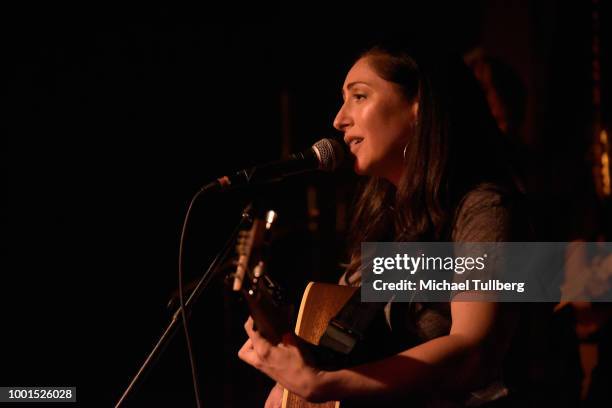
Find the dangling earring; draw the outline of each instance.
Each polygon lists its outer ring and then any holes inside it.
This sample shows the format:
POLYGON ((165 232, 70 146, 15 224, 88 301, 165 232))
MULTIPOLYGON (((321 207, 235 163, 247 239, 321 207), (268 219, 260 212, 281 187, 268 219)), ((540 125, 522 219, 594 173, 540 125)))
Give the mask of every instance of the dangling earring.
MULTIPOLYGON (((403 161, 405 164, 406 160, 406 154, 409 142, 407 142, 403 150, 403 161)), ((418 126, 418 121, 415 121, 414 126, 415 132, 418 130, 416 130, 418 126)))

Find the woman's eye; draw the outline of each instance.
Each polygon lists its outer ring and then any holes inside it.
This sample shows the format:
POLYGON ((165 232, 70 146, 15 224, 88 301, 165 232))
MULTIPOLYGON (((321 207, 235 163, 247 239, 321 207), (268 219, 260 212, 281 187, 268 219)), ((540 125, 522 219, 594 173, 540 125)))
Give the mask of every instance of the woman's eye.
POLYGON ((366 95, 362 94, 354 94, 352 95, 355 100, 361 100, 366 98, 366 95))

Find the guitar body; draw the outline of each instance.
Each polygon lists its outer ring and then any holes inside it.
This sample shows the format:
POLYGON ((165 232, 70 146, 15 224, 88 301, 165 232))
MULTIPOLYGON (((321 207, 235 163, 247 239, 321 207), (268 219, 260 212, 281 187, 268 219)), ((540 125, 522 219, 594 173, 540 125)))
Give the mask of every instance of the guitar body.
MULTIPOLYGON (((330 284, 310 282, 306 288, 302 298, 295 329, 295 333, 302 338, 313 344, 319 344, 319 340, 325 331, 329 322, 340 310, 358 288, 330 284)), ((310 403, 284 389, 282 408, 338 408, 341 402, 333 401, 319 404, 315 403, 310 403)))

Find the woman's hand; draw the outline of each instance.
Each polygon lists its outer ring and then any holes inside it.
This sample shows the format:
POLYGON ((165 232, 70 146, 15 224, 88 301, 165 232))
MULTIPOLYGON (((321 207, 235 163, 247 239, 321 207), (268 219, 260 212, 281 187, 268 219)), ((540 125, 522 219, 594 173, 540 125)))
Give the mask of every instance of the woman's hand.
POLYGON ((249 338, 238 352, 239 358, 261 371, 295 394, 311 402, 320 402, 326 400, 322 392, 322 384, 323 372, 308 364, 299 345, 301 340, 291 332, 283 336, 283 341, 277 345, 273 345, 260 335, 257 331, 253 330, 253 321, 250 316, 244 326, 249 338))
POLYGON ((278 382, 271 390, 265 403, 264 408, 281 408, 284 389, 278 382))

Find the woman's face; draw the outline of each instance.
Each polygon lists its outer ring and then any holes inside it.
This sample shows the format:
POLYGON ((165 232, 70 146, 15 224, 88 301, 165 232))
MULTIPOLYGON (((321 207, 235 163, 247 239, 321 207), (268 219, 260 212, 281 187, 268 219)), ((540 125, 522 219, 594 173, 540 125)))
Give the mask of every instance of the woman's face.
POLYGON ((355 157, 355 170, 358 174, 384 177, 394 184, 398 184, 403 168, 403 151, 407 141, 413 132, 418 104, 410 101, 402 92, 400 86, 381 78, 369 63, 371 57, 365 57, 358 60, 347 74, 343 87, 343 96, 344 102, 334 121, 334 127, 344 133, 344 140, 355 157))

